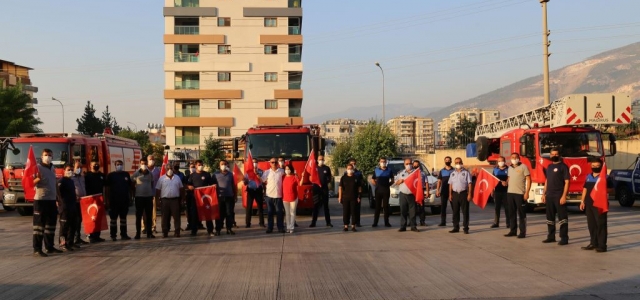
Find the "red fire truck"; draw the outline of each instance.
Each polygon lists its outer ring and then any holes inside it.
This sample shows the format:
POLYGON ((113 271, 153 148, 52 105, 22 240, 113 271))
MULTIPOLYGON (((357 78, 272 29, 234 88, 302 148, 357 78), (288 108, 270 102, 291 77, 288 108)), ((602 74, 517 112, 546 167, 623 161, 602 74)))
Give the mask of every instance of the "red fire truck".
POLYGON ((10 210, 17 208, 20 215, 28 215, 33 213, 33 199, 25 199, 21 181, 30 146, 33 146, 34 154, 39 164, 42 150, 46 148, 53 150, 53 163, 57 177, 61 178, 63 173, 63 166, 79 160, 82 164, 84 169, 88 171, 91 161, 99 161, 103 173, 107 174, 115 169, 115 160, 122 160, 126 171, 133 173, 139 166, 141 155, 141 149, 136 141, 108 134, 97 135, 93 137, 77 134, 51 133, 28 133, 12 139, 5 154, 2 184, 6 187, 2 205, 10 210))
MULTIPOLYGON (((283 157, 287 164, 291 164, 298 175, 301 175, 312 150, 316 153, 316 158, 324 149, 325 141, 320 136, 320 127, 317 125, 284 125, 282 126, 258 126, 250 128, 245 135, 240 138, 238 143, 234 143, 234 152, 235 156, 239 156, 239 143, 241 143, 245 150, 243 156, 246 163, 252 163, 246 161, 249 151, 251 151, 252 157, 258 161, 258 168, 264 171, 270 168, 269 159, 273 157, 283 157)), ((312 189, 312 185, 309 181, 307 173, 304 179, 304 184, 298 188, 299 201, 298 204, 298 211, 308 211, 313 208, 312 189)), ((243 187, 242 200, 243 198, 243 207, 246 207, 247 200, 246 187, 243 187)), ((257 205, 254 201, 254 209, 257 209, 257 205)))
POLYGON ((488 124, 481 125, 476 128, 476 156, 481 161, 488 160, 491 164, 495 164, 500 155, 506 157, 508 163, 511 153, 520 153, 522 162, 530 168, 532 183, 528 201, 528 210, 532 210, 537 206, 544 206, 541 199, 546 178, 544 171, 550 163, 550 149, 558 148, 565 164, 569 167, 571 177, 567 204, 579 205, 584 182, 590 170, 589 157, 596 157, 604 161, 605 156, 613 156, 616 152, 615 138, 612 134, 604 133, 600 130, 610 126, 629 124, 632 119, 631 112, 631 101, 629 95, 615 94, 577 94, 567 96, 543 107, 488 124), (605 151, 604 141, 608 141, 608 151, 605 151))

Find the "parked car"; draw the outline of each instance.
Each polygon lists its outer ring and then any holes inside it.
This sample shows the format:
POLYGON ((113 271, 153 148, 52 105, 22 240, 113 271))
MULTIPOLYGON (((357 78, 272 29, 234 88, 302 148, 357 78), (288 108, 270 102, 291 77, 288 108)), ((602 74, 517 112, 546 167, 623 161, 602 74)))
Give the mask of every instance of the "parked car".
POLYGON ((613 187, 615 191, 615 198, 617 199, 621 206, 628 207, 633 206, 636 199, 640 197, 640 157, 638 157, 635 162, 632 169, 614 169, 609 173, 609 177, 612 179, 613 187))
MULTIPOLYGON (((425 198, 425 206, 430 207, 431 213, 434 214, 440 214, 441 208, 441 201, 440 197, 436 197, 436 190, 437 178, 431 174, 428 167, 421 163, 421 172, 427 175, 429 191, 430 196, 425 198)), ((398 186, 392 185, 390 189, 390 198, 389 202, 392 211, 399 209, 399 203, 398 186)), ((404 169, 404 160, 401 158, 388 159, 388 167, 392 170, 393 174, 396 174, 404 169)), ((368 180, 369 186, 369 208, 375 208, 375 199, 374 188, 368 180)), ((371 180, 371 175, 367 178, 371 180)), ((427 193, 425 185, 425 195, 427 193)))

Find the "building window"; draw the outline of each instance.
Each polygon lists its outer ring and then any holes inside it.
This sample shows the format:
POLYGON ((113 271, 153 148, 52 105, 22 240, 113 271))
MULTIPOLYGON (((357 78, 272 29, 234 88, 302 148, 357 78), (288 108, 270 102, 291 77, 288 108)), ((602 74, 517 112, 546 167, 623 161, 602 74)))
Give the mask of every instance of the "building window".
POLYGON ((230 134, 231 128, 229 127, 218 127, 218 136, 225 136, 223 137, 231 136, 231 132, 230 134))
POLYGON ((278 52, 278 46, 276 45, 265 45, 264 48, 264 53, 267 54, 277 54, 278 52))
POLYGON ((277 27, 277 18, 265 18, 264 21, 264 26, 267 27, 277 27))
POLYGON ((265 109, 277 109, 278 107, 278 100, 265 100, 265 109))
POLYGON ((218 109, 231 109, 231 101, 229 100, 218 100, 218 109))
POLYGON ((231 73, 229 72, 219 72, 218 75, 218 81, 221 82, 227 82, 231 81, 231 73))
POLYGON ((231 52, 230 45, 218 45, 218 54, 231 54, 231 52))
POLYGON ((219 17, 218 20, 218 26, 221 27, 229 27, 231 22, 230 18, 226 17, 219 17))
POLYGON ((277 82, 278 80, 278 74, 275 72, 265 72, 265 82, 277 82))

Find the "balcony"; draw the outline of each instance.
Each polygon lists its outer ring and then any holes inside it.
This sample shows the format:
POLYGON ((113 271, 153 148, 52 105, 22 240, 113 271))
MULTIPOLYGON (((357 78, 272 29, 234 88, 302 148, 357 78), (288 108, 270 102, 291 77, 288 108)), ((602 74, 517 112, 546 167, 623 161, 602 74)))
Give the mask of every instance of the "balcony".
POLYGON ((189 117, 198 117, 200 116, 199 112, 199 108, 192 108, 188 109, 176 109, 175 112, 175 116, 176 118, 189 117))
POLYGON ((174 56, 174 62, 198 62, 199 60, 199 54, 197 53, 175 53, 174 56))
POLYGON ((175 141, 175 145, 196 145, 200 144, 200 140, 199 136, 176 136, 175 141))
POLYGON ((288 29, 288 34, 291 35, 301 35, 301 30, 300 26, 289 26, 288 29))
POLYGON ((301 62, 301 53, 289 53, 289 62, 301 62))
POLYGON ((301 117, 301 108, 289 108, 289 117, 301 117))
POLYGON ((199 80, 191 80, 187 81, 175 81, 175 88, 176 90, 193 89, 198 90, 199 88, 199 80))
POLYGON ((184 26, 175 26, 174 29, 174 34, 179 35, 199 35, 199 26, 186 26, 182 25, 184 26))
POLYGON ((289 81, 288 86, 289 90, 300 90, 301 88, 301 81, 289 81))
POLYGON ((199 7, 199 0, 174 0, 174 7, 199 7))

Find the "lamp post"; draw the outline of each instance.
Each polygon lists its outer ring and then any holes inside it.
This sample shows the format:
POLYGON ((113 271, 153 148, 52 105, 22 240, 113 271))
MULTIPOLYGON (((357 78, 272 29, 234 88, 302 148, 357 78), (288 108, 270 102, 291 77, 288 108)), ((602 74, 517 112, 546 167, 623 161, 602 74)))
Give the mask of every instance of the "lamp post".
POLYGON ((385 114, 385 80, 384 71, 379 62, 376 62, 375 65, 380 68, 380 69, 382 73, 382 119, 384 125, 386 121, 385 114))
POLYGON ((52 97, 51 100, 60 103, 60 104, 62 108, 62 123, 63 133, 65 132, 64 125, 64 107, 61 101, 58 100, 52 97))
POLYGON ((127 122, 127 124, 130 124, 134 126, 135 130, 135 132, 138 132, 137 125, 136 124, 131 122, 127 122))

